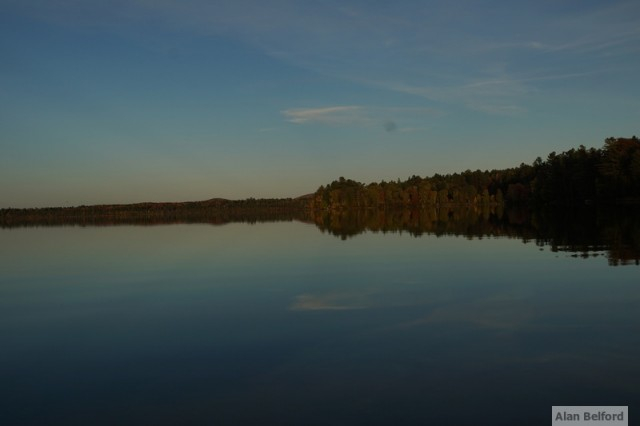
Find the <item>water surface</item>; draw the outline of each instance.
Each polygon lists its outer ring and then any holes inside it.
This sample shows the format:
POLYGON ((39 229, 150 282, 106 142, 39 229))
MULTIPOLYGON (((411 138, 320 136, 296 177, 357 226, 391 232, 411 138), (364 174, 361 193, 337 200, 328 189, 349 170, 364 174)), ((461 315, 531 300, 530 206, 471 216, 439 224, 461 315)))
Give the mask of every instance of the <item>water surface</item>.
POLYGON ((604 252, 576 259, 572 254, 510 238, 368 232, 343 240, 300 221, 252 224, 77 227, 0 229, 0 400, 1 425, 72 424, 361 425, 388 424, 546 424, 551 405, 629 405, 632 417, 640 402, 640 269, 634 265, 611 267, 604 252))

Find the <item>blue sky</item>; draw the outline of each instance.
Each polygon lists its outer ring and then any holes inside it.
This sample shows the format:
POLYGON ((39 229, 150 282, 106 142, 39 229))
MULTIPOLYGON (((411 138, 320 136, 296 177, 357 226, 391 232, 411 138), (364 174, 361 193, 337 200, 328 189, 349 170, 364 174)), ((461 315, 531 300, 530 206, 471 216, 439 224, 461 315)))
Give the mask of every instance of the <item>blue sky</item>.
POLYGON ((341 176, 366 182, 461 171, 509 167, 581 145, 600 147, 606 137, 640 135, 640 1, 395 1, 139 0, 117 1, 77 0, 1 0, 0 7, 0 207, 34 207, 127 202, 200 200, 210 198, 283 197, 303 195, 341 176))

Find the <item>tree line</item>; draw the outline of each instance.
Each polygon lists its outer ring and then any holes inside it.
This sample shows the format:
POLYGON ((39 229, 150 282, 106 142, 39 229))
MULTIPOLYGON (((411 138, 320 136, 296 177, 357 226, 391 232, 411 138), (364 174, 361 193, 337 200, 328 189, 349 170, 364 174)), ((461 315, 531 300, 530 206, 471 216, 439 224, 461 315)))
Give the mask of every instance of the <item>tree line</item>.
POLYGON ((587 148, 583 146, 558 154, 551 152, 544 161, 539 157, 531 164, 522 163, 519 167, 498 170, 472 171, 442 175, 438 174, 423 178, 415 175, 405 180, 365 184, 343 177, 325 186, 321 186, 313 195, 310 204, 312 209, 341 210, 359 208, 424 208, 430 206, 473 205, 487 205, 492 206, 505 204, 518 205, 587 203, 594 202, 617 202, 640 203, 640 142, 636 136, 630 138, 606 138, 603 148, 587 148))
POLYGON ((26 209, 0 209, 0 226, 4 227, 48 223, 113 223, 136 222, 160 223, 170 221, 196 221, 209 217, 208 221, 228 220, 233 217, 271 217, 280 213, 309 221, 309 213, 320 211, 341 211, 367 209, 407 209, 448 208, 454 206, 472 206, 483 209, 506 205, 523 206, 599 203, 609 204, 614 203, 640 204, 640 142, 636 136, 629 138, 607 138, 602 148, 587 149, 583 146, 558 154, 551 152, 544 161, 539 157, 532 163, 506 169, 486 171, 479 170, 427 177, 413 176, 405 180, 365 184, 342 177, 306 196, 296 198, 227 200, 223 199, 175 203, 144 203, 120 205, 104 205, 26 209))
POLYGON ((89 226, 94 225, 113 225, 132 224, 145 225, 173 223, 202 223, 221 224, 238 221, 251 223, 255 222, 279 220, 307 220, 308 202, 305 198, 291 199, 258 199, 230 200, 218 198, 204 201, 95 205, 86 206, 13 209, 0 209, 0 227, 5 228, 24 226, 48 226, 71 225, 89 226))

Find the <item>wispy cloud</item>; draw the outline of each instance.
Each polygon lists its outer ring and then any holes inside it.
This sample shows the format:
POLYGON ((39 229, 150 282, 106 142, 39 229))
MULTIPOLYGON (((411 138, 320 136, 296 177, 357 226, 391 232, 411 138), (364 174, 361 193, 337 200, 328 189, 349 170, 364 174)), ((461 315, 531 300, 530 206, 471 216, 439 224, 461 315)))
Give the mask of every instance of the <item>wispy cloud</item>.
POLYGON ((367 294, 351 293, 341 293, 337 292, 320 295, 305 294, 296 297, 289 309, 299 311, 327 311, 346 310, 363 309, 371 307, 371 301, 367 299, 367 294))
MULTIPOLYGON (((637 68, 637 54, 640 50, 640 4, 636 1, 617 1, 561 6, 536 2, 516 3, 492 10, 468 0, 458 2, 434 1, 426 5, 416 2, 401 2, 391 7, 367 6, 347 0, 318 3, 289 0, 262 2, 255 0, 220 0, 213 3, 205 0, 132 0, 104 13, 104 4, 95 0, 32 0, 43 16, 62 16, 77 20, 80 25, 92 20, 103 23, 111 19, 120 23, 151 22, 171 28, 238 39, 281 61, 330 77, 385 89, 500 115, 520 113, 526 109, 526 96, 558 75, 576 79, 585 66, 591 71, 622 66, 637 68), (504 71, 491 75, 483 70, 500 63, 504 71), (550 69, 550 77, 526 78, 550 69), (603 63, 602 56, 615 57, 615 63, 603 63)), ((325 108, 291 109, 283 112, 291 123, 319 123, 337 125, 367 122, 370 114, 359 107, 339 106, 325 108)))
POLYGON ((482 103, 470 102, 465 105, 470 109, 486 113, 490 115, 505 116, 513 116, 520 115, 526 112, 526 108, 518 105, 506 104, 501 104, 484 102, 482 103))
POLYGON ((288 122, 299 124, 308 123, 317 123, 333 125, 340 125, 358 123, 366 121, 361 112, 363 107, 357 106, 330 106, 332 107, 312 108, 295 108, 282 111, 288 122))
POLYGON ((483 77, 462 81, 458 84, 425 85, 411 84, 393 80, 385 81, 367 82, 369 84, 389 90, 424 98, 435 102, 460 105, 472 110, 483 112, 492 115, 508 116, 519 115, 527 111, 524 101, 528 95, 541 91, 536 83, 564 80, 574 80, 588 78, 606 72, 606 69, 581 72, 565 73, 554 73, 550 70, 539 70, 537 74, 529 74, 516 77, 497 66, 497 69, 487 71, 483 77))
POLYGON ((336 126, 343 126, 354 125, 366 127, 378 127, 387 132, 392 132, 403 129, 403 124, 422 122, 428 117, 436 116, 440 113, 432 108, 412 107, 378 107, 350 105, 352 106, 334 106, 310 108, 294 108, 281 111, 287 121, 296 124, 318 124, 336 126))
POLYGON ((453 104, 459 104, 469 109, 483 112, 493 115, 510 115, 519 114, 527 110, 518 104, 519 97, 532 90, 518 80, 512 79, 502 79, 500 80, 489 80, 460 85, 446 86, 419 86, 396 82, 384 82, 378 83, 391 90, 425 98, 434 101, 453 104))
POLYGON ((590 56, 618 56, 640 51, 640 4, 636 1, 613 1, 602 3, 592 8, 585 7, 575 13, 550 18, 547 27, 549 32, 543 45, 544 50, 551 53, 569 53, 590 56))
POLYGON ((578 36, 574 39, 554 44, 545 45, 541 48, 547 52, 569 52, 585 54, 593 53, 609 55, 622 54, 626 54, 640 51, 640 29, 633 29, 622 31, 609 31, 605 33, 598 33, 578 36))

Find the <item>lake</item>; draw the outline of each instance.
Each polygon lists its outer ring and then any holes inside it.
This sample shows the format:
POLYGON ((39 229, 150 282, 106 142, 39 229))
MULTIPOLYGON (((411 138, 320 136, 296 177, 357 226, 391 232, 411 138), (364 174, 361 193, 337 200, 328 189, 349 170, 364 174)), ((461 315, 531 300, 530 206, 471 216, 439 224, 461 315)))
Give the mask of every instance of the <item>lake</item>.
POLYGON ((640 275, 636 252, 621 261, 612 261, 611 249, 600 241, 573 251, 572 246, 516 235, 401 231, 375 232, 371 226, 349 233, 298 221, 256 223, 25 227, 0 229, 0 425, 451 425, 546 425, 552 405, 629 405, 630 416, 636 417, 640 399, 640 275))

